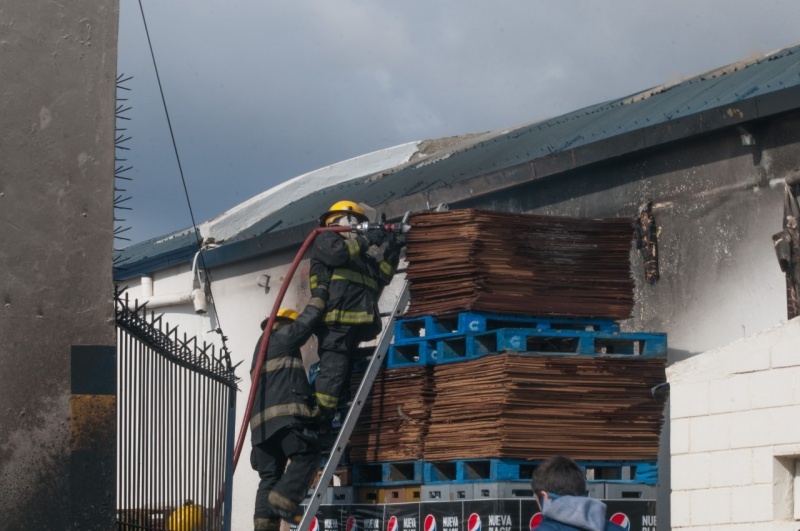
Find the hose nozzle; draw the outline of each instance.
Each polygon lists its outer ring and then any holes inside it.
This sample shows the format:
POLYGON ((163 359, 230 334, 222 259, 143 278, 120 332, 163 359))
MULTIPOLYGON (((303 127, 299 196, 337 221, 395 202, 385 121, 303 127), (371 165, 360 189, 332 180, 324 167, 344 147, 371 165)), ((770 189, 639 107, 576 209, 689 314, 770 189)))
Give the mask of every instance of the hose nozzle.
POLYGON ((353 225, 353 230, 363 234, 370 230, 383 230, 384 232, 391 233, 404 234, 408 233, 412 226, 402 222, 396 223, 374 223, 364 222, 362 223, 353 225))

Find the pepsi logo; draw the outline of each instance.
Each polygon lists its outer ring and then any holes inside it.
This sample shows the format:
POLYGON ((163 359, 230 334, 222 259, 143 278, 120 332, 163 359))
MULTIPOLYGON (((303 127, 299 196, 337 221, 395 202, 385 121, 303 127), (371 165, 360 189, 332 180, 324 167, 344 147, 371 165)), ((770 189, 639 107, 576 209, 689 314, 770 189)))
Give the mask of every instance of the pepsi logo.
POLYGON ((480 323, 478 320, 473 320, 468 323, 468 329, 471 331, 476 332, 474 331, 479 331, 480 323))
POLYGON ((534 531, 542 523, 543 517, 542 513, 538 512, 532 516, 530 520, 529 527, 530 531, 534 531))
POLYGON ((481 520, 480 516, 476 513, 472 513, 468 519, 468 531, 481 531, 481 520))
POLYGON ((514 349, 518 350, 521 348, 522 344, 522 338, 519 336, 514 335, 510 337, 508 342, 512 349, 514 349))
POLYGON ((622 527, 626 531, 630 531, 631 525, 629 518, 623 513, 619 512, 612 515, 610 519, 611 522, 622 527))
POLYGON ((313 517, 310 523, 309 530, 310 531, 319 531, 319 525, 318 521, 316 517, 313 517))
POLYGON ((396 516, 392 516, 387 522, 386 531, 398 531, 398 520, 396 516))
POLYGON ((429 514, 425 517, 424 524, 424 531, 437 531, 437 528, 436 521, 433 515, 429 514))
POLYGON ((358 527, 356 519, 354 516, 349 516, 346 522, 346 531, 358 531, 358 527))

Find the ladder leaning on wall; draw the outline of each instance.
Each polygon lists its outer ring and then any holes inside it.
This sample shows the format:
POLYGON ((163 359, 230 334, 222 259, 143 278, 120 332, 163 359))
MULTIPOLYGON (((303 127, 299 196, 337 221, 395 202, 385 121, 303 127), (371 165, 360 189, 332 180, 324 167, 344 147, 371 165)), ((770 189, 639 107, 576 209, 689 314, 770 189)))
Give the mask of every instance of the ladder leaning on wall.
POLYGON ((315 515, 321 503, 322 498, 344 453, 348 441, 370 392, 375 379, 382 365, 393 337, 395 320, 404 312, 409 299, 409 286, 406 280, 402 278, 402 284, 393 309, 384 325, 362 380, 354 397, 323 470, 322 474, 313 492, 297 530, 302 531, 308 531, 311 520, 315 515))
MULTIPOLYGON (((335 471, 339 464, 346 448, 347 443, 352 433, 371 390, 374 382, 386 356, 394 335, 394 323, 404 312, 410 299, 409 284, 404 275, 399 269, 391 284, 384 289, 380 303, 387 299, 396 298, 390 314, 384 316, 389 318, 383 323, 383 329, 377 340, 374 352, 371 357, 365 373, 351 404, 323 470, 296 531, 308 531, 312 519, 316 514, 335 471), (395 291, 394 286, 400 283, 399 291, 395 291)), ((442 202, 434 210, 438 212, 447 210, 448 206, 442 202)))

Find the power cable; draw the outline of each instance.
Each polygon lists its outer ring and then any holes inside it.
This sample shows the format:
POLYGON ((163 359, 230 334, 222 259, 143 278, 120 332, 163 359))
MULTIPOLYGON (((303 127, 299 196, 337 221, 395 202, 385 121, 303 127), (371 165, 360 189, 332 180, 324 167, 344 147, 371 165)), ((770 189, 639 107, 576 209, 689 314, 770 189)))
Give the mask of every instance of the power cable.
POLYGON ((169 114, 165 97, 149 32, 143 7, 141 0, 138 0, 148 44, 153 63, 162 102, 174 151, 190 215, 201 262, 208 281, 208 289, 217 325, 217 329, 212 330, 221 336, 222 344, 222 349, 230 369, 230 359, 228 350, 226 345, 227 337, 222 333, 221 322, 216 307, 211 286, 211 277, 209 273, 204 259, 202 243, 195 219, 181 162, 174 133, 169 114))

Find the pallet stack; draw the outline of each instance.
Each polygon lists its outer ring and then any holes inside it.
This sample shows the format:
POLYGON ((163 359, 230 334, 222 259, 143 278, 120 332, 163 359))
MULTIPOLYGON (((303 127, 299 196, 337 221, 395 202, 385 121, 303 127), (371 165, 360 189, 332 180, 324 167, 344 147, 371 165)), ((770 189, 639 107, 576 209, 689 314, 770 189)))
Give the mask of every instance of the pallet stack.
POLYGON ((434 367, 436 399, 431 411, 430 424, 424 450, 425 460, 444 461, 456 455, 463 459, 490 458, 543 459, 559 453, 581 460, 640 461, 656 460, 664 401, 651 396, 650 389, 664 380, 664 358, 633 359, 621 357, 559 356, 506 353, 459 363, 440 364, 434 367))
POLYGON ((411 282, 411 301, 405 316, 448 315, 464 311, 478 311, 522 315, 588 317, 622 319, 629 317, 633 307, 633 281, 630 274, 629 259, 632 237, 631 219, 592 219, 525 215, 467 209, 440 213, 428 212, 414 215, 410 221, 413 228, 408 235, 407 259, 409 263, 407 277, 411 282))
POLYGON ((666 335, 621 332, 618 320, 629 317, 633 306, 633 287, 629 263, 632 235, 630 220, 558 218, 466 210, 414 215, 407 250, 411 302, 404 319, 395 323, 394 340, 387 357, 387 366, 375 386, 351 440, 352 482, 380 502, 389 496, 381 489, 420 488, 422 500, 514 496, 524 491, 536 462, 555 454, 572 456, 585 468, 591 495, 605 499, 619 494, 619 484, 652 495, 665 396, 650 391, 665 380, 666 335))
MULTIPOLYGON (((349 456, 352 461, 363 463, 372 462, 387 462, 417 460, 423 458, 423 444, 426 438, 429 425, 431 407, 433 402, 433 381, 426 366, 415 366, 380 371, 351 436, 349 456)), ((363 375, 356 372, 350 380, 354 386, 350 393, 354 396, 363 375)))

